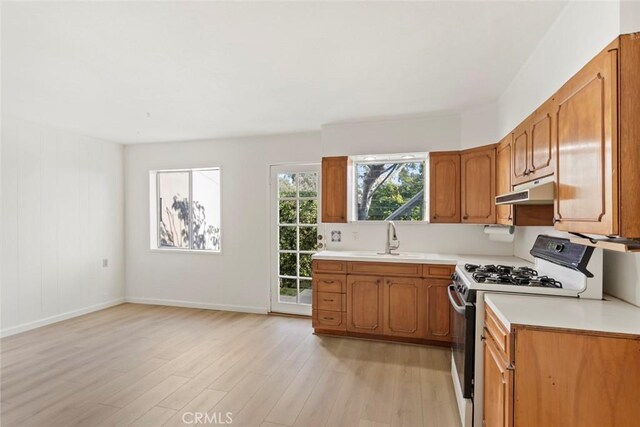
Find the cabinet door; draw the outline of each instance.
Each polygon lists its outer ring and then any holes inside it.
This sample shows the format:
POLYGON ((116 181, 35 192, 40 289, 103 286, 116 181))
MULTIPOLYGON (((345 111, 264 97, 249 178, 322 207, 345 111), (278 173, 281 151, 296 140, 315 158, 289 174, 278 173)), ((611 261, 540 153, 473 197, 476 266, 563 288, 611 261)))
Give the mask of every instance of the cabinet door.
MULTIPOLYGON (((500 142, 496 150, 496 194, 498 195, 510 192, 512 188, 511 184, 512 172, 512 164, 511 159, 512 155, 511 144, 512 135, 510 134, 500 142)), ((498 224, 513 225, 513 205, 496 205, 496 221, 498 224)))
POLYGON ((596 332, 581 333, 577 331, 527 327, 517 327, 515 382, 517 386, 514 395, 514 423, 519 427, 556 426, 571 427, 596 426, 638 426, 640 418, 640 341, 634 335, 600 335, 596 332))
POLYGON ((528 150, 529 164, 529 171, 528 180, 532 180, 553 174, 555 169, 554 161, 553 120, 553 113, 556 100, 552 98, 545 102, 534 114, 531 119, 530 142, 530 146, 528 150))
POLYGON ((529 181, 528 180, 529 170, 528 166, 530 130, 530 120, 528 118, 523 122, 513 131, 512 154, 512 184, 515 185, 529 181))
POLYGON ((369 276, 347 275, 347 331, 373 334, 383 334, 383 278, 378 276, 369 276))
POLYGON ((340 157, 326 157, 322 159, 322 222, 327 223, 347 223, 347 177, 348 159, 345 155, 340 157))
POLYGON ((565 84, 556 95, 557 104, 555 116, 557 133, 556 140, 556 152, 557 156, 556 179, 557 184, 555 228, 560 230, 596 234, 618 234, 618 212, 617 163, 617 97, 616 50, 610 52, 606 51, 596 57, 565 84))
POLYGON ((507 363, 499 353, 492 339, 485 330, 484 349, 483 404, 483 426, 488 427, 507 427, 513 425, 513 372, 507 369, 507 363))
POLYGON ((444 153, 429 153, 429 187, 430 195, 429 200, 430 222, 437 223, 459 223, 461 218, 460 207, 460 153, 455 153, 446 152, 444 153))
POLYGON ((451 281, 450 279, 425 279, 424 282, 426 301, 424 305, 426 309, 425 317, 426 321, 426 338, 432 340, 451 342, 453 338, 451 327, 451 308, 448 297, 447 288, 451 281))
POLYGON ((402 278, 386 277, 384 280, 384 308, 383 312, 384 318, 384 335, 417 338, 424 338, 424 321, 423 316, 425 311, 422 305, 423 298, 423 290, 422 279, 416 278, 402 278))
POLYGON ((492 146, 466 151, 461 154, 462 204, 462 222, 467 223, 492 224, 495 223, 495 146, 492 146))

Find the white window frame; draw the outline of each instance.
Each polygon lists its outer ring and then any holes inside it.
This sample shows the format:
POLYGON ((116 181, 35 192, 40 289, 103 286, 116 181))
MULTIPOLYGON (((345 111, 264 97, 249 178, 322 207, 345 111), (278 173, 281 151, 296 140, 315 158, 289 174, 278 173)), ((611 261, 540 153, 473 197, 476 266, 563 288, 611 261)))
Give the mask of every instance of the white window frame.
POLYGON ((218 166, 186 169, 167 169, 150 171, 150 246, 150 250, 154 252, 175 253, 212 254, 222 254, 222 236, 223 232, 222 227, 222 168, 218 166), (193 210, 190 208, 189 233, 189 248, 182 248, 166 246, 160 246, 160 228, 159 224, 160 210, 159 201, 160 187, 159 178, 161 174, 170 173, 188 173, 189 179, 188 199, 192 203, 193 195, 193 172, 202 171, 211 171, 213 170, 219 171, 220 181, 220 203, 218 208, 220 215, 220 244, 218 250, 208 249, 192 249, 193 241, 193 210))
POLYGON ((350 214, 349 214, 350 222, 356 222, 360 224, 377 224, 388 222, 384 220, 361 220, 357 218, 358 206, 358 197, 357 193, 358 189, 358 176, 357 169, 358 165, 363 164, 398 163, 423 163, 424 167, 424 179, 423 186, 424 190, 423 205, 423 216, 422 220, 393 220, 404 224, 422 224, 429 223, 429 215, 428 211, 429 203, 428 199, 429 195, 429 174, 428 153, 402 153, 386 154, 364 155, 350 156, 351 170, 349 180, 350 187, 348 193, 350 214))

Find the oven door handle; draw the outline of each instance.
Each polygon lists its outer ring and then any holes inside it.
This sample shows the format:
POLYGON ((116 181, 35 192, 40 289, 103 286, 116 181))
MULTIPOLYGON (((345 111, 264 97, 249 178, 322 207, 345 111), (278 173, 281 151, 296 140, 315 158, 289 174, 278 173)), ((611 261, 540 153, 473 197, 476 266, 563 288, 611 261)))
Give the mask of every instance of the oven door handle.
POLYGON ((454 285, 449 285, 448 288, 448 296, 450 303, 456 312, 462 315, 465 315, 465 309, 466 309, 465 305, 458 305, 458 304, 455 300, 453 294, 457 294, 457 292, 455 289, 454 285))

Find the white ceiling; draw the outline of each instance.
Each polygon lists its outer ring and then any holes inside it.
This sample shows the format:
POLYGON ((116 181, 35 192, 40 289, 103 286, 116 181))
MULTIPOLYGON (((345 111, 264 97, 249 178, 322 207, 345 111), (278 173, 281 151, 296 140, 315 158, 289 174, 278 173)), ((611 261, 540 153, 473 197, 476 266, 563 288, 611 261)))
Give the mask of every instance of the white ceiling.
POLYGON ((250 2, 80 2, 2 3, 2 110, 20 117, 93 136, 124 143, 167 141, 315 130, 323 123, 370 117, 462 110, 497 100, 565 4, 564 2, 516 2, 250 2))

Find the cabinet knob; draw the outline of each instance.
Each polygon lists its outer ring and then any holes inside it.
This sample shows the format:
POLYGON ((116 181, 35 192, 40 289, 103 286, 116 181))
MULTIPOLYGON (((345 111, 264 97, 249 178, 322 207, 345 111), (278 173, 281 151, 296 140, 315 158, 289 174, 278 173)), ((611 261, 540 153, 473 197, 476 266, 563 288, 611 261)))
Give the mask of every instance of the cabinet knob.
POLYGON ((463 219, 466 220, 468 219, 468 216, 464 215, 466 216, 463 216, 463 219))

